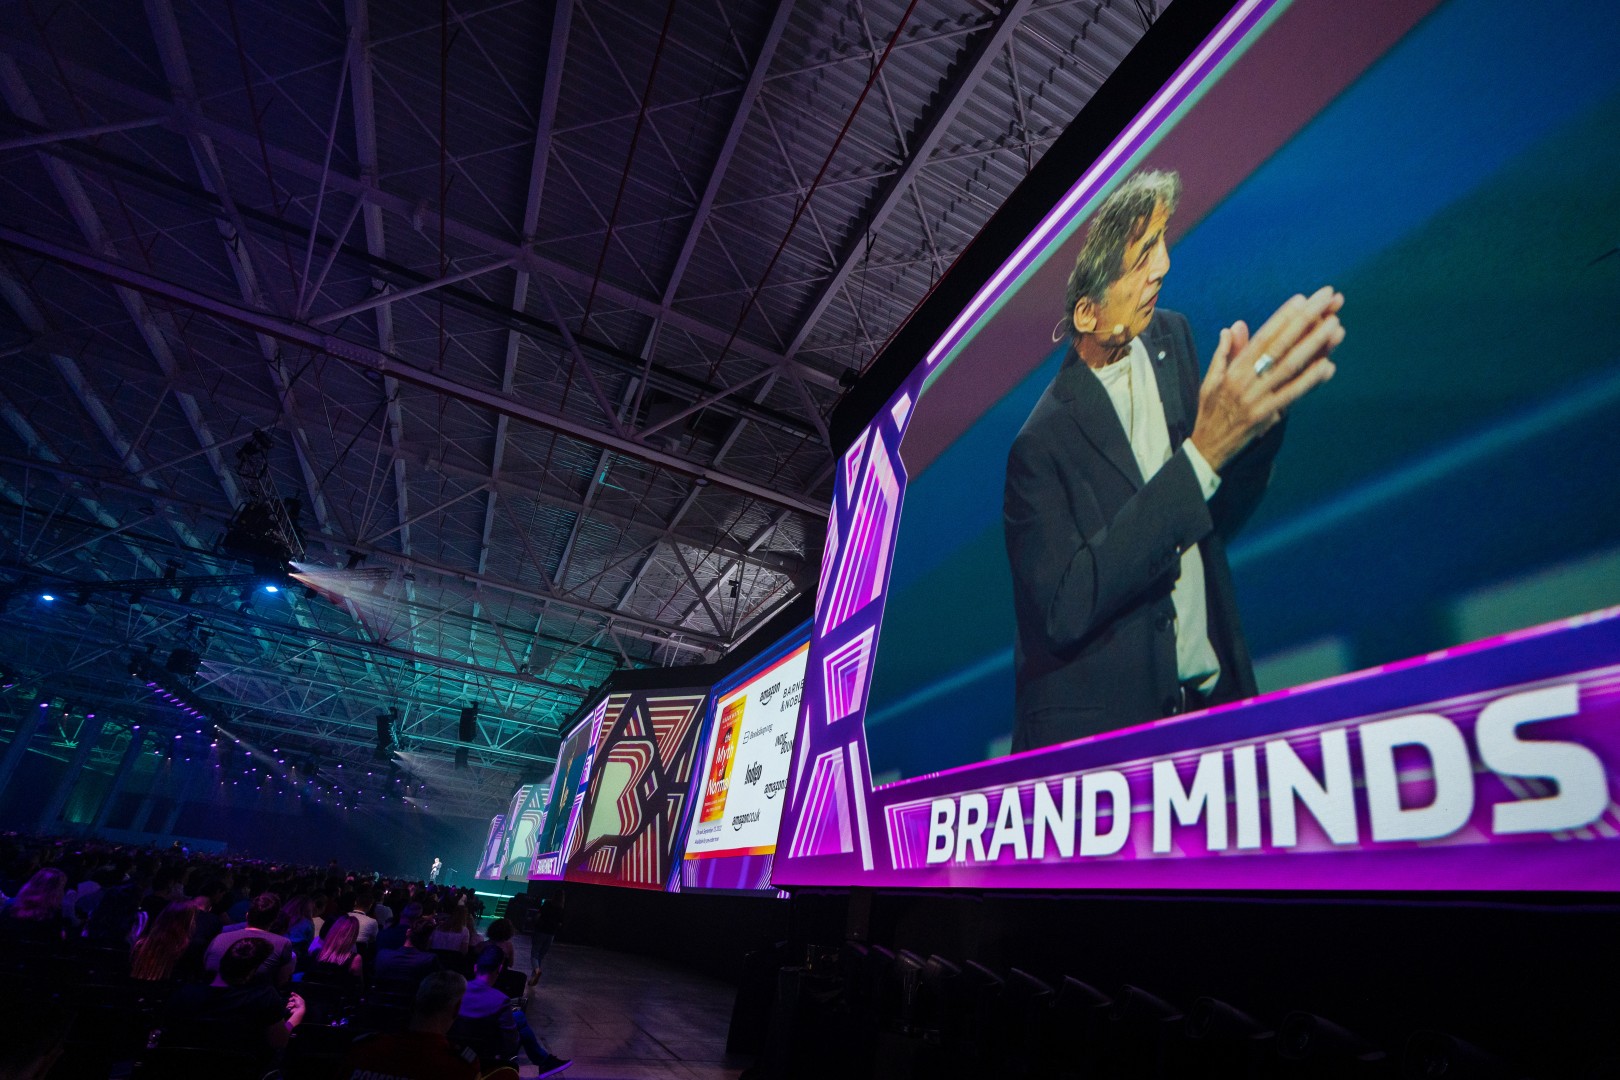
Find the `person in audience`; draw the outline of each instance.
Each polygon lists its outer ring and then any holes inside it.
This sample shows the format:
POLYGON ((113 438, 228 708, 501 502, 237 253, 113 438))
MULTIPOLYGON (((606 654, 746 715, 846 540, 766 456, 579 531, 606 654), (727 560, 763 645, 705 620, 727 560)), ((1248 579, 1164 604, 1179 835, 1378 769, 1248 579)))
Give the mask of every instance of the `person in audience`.
POLYGON ((177 900, 184 899, 178 872, 169 866, 164 866, 153 875, 151 891, 142 898, 140 907, 147 916, 147 924, 154 922, 164 909, 177 900))
POLYGON ((396 912, 386 902, 386 897, 379 897, 374 904, 371 913, 372 917, 378 922, 379 933, 393 925, 396 918, 396 912))
POLYGON ((373 946, 380 930, 377 920, 370 914, 375 902, 372 893, 367 889, 358 890, 348 913, 355 918, 359 926, 359 942, 361 946, 373 946))
POLYGON ((308 980, 359 988, 363 983, 363 961, 359 951, 358 939, 360 924, 353 915, 345 915, 335 921, 323 939, 314 962, 304 976, 308 980))
POLYGON ((305 1005, 299 994, 286 994, 259 976, 273 961, 274 947, 266 938, 249 936, 236 940, 221 957, 215 978, 208 984, 181 984, 164 1009, 162 1043, 166 1045, 215 1047, 248 1053, 268 1063, 287 1045, 291 1034, 304 1017, 305 1005))
MULTIPOLYGON (((470 1049, 458 1051, 446 1036, 456 1021, 468 983, 461 975, 451 972, 438 972, 425 977, 416 993, 410 1026, 406 1032, 384 1035, 358 1042, 350 1052, 346 1075, 375 1080, 477 1080, 480 1076, 477 1054, 470 1049)), ((485 1074, 484 1080, 518 1075, 508 1068, 485 1074)))
POLYGON ((277 985, 284 985, 290 980, 295 968, 291 942, 285 937, 274 933, 269 929, 278 916, 281 905, 280 898, 274 893, 261 893, 254 900, 246 914, 245 924, 240 928, 227 929, 212 940, 206 952, 204 962, 205 970, 210 973, 217 972, 223 954, 237 942, 246 938, 264 939, 272 948, 262 975, 272 978, 277 985))
POLYGON ((499 948, 488 945, 475 961, 475 978, 469 982, 460 1007, 459 1017, 463 1023, 457 1031, 475 1032, 480 1025, 492 1023, 499 1030, 502 1043, 501 1053, 504 1058, 513 1058, 519 1045, 537 1068, 539 1078, 555 1075, 570 1067, 571 1061, 553 1055, 532 1029, 522 1008, 497 985, 506 966, 499 948))
POLYGON ((135 980, 160 982, 179 977, 199 976, 203 973, 202 951, 195 947, 194 931, 199 909, 190 901, 173 902, 162 911, 143 936, 138 939, 131 952, 130 975, 135 980))
POLYGON ((328 894, 322 890, 318 889, 311 894, 311 914, 310 919, 312 927, 311 941, 318 938, 324 925, 328 920, 326 913, 330 902, 328 894))
POLYGON ((440 967, 439 958, 429 949, 435 926, 431 919, 419 918, 409 928, 406 940, 400 948, 380 949, 375 964, 375 976, 379 982, 417 983, 440 967))
POLYGON ((222 917, 227 927, 244 923, 246 918, 246 914, 251 904, 251 890, 244 884, 238 884, 230 895, 231 902, 227 906, 222 917))
POLYGON ((100 898, 89 915, 83 933, 86 940, 97 946, 110 947, 118 945, 129 946, 135 941, 140 913, 139 904, 141 886, 132 881, 114 887, 106 888, 96 895, 100 898))
POLYGON ((467 923, 467 912, 465 907, 451 907, 434 934, 431 947, 434 951, 457 952, 467 953, 470 943, 470 934, 467 923))
POLYGON ((423 913, 419 903, 413 901, 403 906, 400 918, 393 925, 379 932, 377 943, 379 956, 383 950, 398 950, 404 946, 409 932, 422 917, 423 913))
POLYGON ((94 870, 89 881, 81 884, 75 898, 73 915, 75 923, 82 927, 87 926, 96 909, 105 897, 108 890, 116 888, 124 884, 124 878, 122 872, 110 863, 103 863, 94 870), (96 886, 93 890, 90 885, 96 886))
POLYGON ((34 872, 0 916, 0 946, 25 943, 50 944, 66 940, 67 921, 62 912, 66 875, 59 869, 48 867, 34 872))
POLYGON ((489 947, 499 948, 506 966, 510 969, 514 962, 514 929, 512 924, 506 917, 492 921, 487 931, 487 942, 489 947))
POLYGON ((283 906, 277 921, 277 932, 283 933, 293 945, 295 957, 306 952, 315 935, 313 919, 314 909, 314 901, 310 896, 303 894, 295 896, 283 906))
POLYGON ((228 893, 226 885, 217 876, 201 880, 192 894, 192 902, 197 911, 195 923, 194 937, 206 945, 223 930, 225 924, 219 912, 228 893))

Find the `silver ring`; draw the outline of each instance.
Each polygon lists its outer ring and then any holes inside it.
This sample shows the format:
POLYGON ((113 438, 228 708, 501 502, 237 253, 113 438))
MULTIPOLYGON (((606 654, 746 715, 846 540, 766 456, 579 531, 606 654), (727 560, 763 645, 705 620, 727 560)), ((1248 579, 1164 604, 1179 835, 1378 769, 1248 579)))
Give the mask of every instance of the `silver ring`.
POLYGON ((1254 365, 1254 373, 1256 377, 1261 377, 1265 375, 1275 363, 1275 358, 1268 353, 1263 353, 1256 361, 1254 365))

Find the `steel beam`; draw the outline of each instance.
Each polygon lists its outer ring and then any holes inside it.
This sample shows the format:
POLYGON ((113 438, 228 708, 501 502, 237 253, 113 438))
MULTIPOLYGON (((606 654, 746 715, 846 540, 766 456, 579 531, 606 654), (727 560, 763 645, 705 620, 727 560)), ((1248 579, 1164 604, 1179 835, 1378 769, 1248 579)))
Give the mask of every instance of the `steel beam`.
POLYGON ((860 260, 865 247, 864 237, 880 230, 891 213, 897 208, 973 91, 1032 6, 1034 0, 1009 0, 984 31, 969 39, 957 64, 947 75, 900 169, 889 177, 877 193, 846 243, 845 249, 785 351, 789 358, 795 357, 860 260))
POLYGON ((820 518, 826 518, 829 509, 821 503, 768 487, 599 430, 574 419, 507 398, 498 392, 464 384, 435 372, 415 368, 383 351, 338 337, 306 325, 211 296, 101 256, 74 249, 0 225, 0 243, 104 279, 122 287, 159 298, 314 351, 325 353, 362 369, 481 407, 662 468, 672 473, 690 478, 700 485, 715 484, 767 503, 820 518))
MULTIPOLYGON (((257 137, 215 120, 194 109, 178 106, 75 62, 53 58, 35 43, 0 31, 0 49, 60 71, 76 85, 121 100, 134 108, 168 115, 166 126, 181 135, 193 129, 255 158, 262 152, 257 137)), ((368 206, 409 220, 418 212, 416 201, 382 190, 377 177, 350 177, 273 145, 263 151, 276 168, 319 185, 324 175, 328 186, 363 201, 368 206)), ((478 250, 502 257, 514 257, 532 272, 546 274, 567 285, 589 290, 593 281, 592 273, 537 253, 527 246, 452 219, 446 220, 446 235, 478 250)), ((665 323, 710 343, 729 346, 733 353, 776 366, 792 362, 783 355, 692 316, 672 311, 665 313, 665 323)), ((661 315, 660 302, 604 280, 598 284, 596 295, 609 302, 655 319, 661 315)), ((837 386, 837 377, 807 365, 797 364, 803 377, 831 388, 837 386)))

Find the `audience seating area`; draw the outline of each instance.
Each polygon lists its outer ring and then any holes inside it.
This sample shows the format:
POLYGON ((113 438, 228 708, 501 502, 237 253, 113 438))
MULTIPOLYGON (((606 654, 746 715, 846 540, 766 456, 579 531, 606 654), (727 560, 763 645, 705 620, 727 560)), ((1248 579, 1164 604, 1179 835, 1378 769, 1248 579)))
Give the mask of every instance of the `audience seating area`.
POLYGON ((1133 985, 1099 988, 1072 974, 1047 979, 1016 968, 997 972, 977 963, 851 942, 839 949, 811 948, 804 962, 776 967, 782 957, 753 956, 754 977, 741 988, 731 1036, 733 1049, 761 1052, 760 1078, 867 1077, 894 1080, 917 1077, 987 1080, 1105 1080, 1216 1077, 1238 1080, 1381 1080, 1385 1078, 1515 1078, 1527 1075, 1486 1051, 1439 1031, 1415 1030, 1396 1045, 1378 1045, 1328 1018, 1297 1011, 1278 1018, 1252 1016, 1240 1004, 1209 995, 1189 1001, 1168 1001, 1148 988, 1133 985), (775 971, 775 993, 762 1039, 750 1037, 750 998, 760 990, 760 976, 775 971))
MULTIPOLYGON (((472 891, 431 887, 421 882, 377 881, 336 868, 293 867, 100 843, 11 837, 0 838, 0 884, 5 910, 0 916, 0 1053, 22 1060, 59 1053, 51 1077, 262 1077, 275 1074, 293 1080, 349 1076, 344 1062, 355 1040, 404 1029, 410 1021, 419 980, 401 981, 372 977, 375 944, 360 947, 365 975, 349 984, 318 979, 313 952, 305 942, 294 948, 298 970, 285 985, 266 974, 261 981, 283 999, 291 992, 303 1000, 306 1011, 279 1052, 242 1045, 241 1026, 230 1028, 192 1017, 179 1024, 171 1007, 179 991, 213 978, 202 970, 202 954, 212 936, 239 919, 245 902, 273 893, 281 903, 302 895, 320 901, 327 926, 363 905, 385 929, 399 912, 386 902, 440 910, 479 903, 472 891), (152 933, 157 921, 144 911, 178 904, 217 909, 206 934, 199 930, 170 978, 139 980, 131 975, 132 942, 152 933), (37 919, 17 915, 41 880, 51 884, 55 872, 68 884, 55 883, 57 909, 37 919), (75 900, 102 891, 99 907, 120 903, 123 915, 99 921, 75 900)), ((468 952, 440 952, 439 967, 471 976, 475 952, 484 943, 474 934, 468 952)), ((281 920, 272 932, 297 934, 281 920)))

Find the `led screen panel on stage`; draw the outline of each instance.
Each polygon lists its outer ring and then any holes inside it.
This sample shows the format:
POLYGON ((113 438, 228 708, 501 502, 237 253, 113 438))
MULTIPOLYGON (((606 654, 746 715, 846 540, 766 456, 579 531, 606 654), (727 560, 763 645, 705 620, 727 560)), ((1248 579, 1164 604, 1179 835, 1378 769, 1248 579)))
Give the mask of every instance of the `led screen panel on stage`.
MULTIPOLYGON (((503 824, 500 848, 497 860, 497 867, 494 877, 498 879, 504 877, 511 858, 515 835, 515 831, 503 824)), ((510 800, 504 818, 505 823, 516 823, 533 785, 524 784, 517 787, 510 800)))
POLYGON ((538 783, 521 786, 513 801, 516 811, 508 820, 505 830, 506 838, 502 879, 514 881, 529 881, 533 861, 545 822, 547 805, 551 792, 549 779, 538 783))
POLYGON ((598 730, 609 705, 605 696, 561 743, 550 787, 545 820, 535 843, 535 853, 531 861, 530 880, 562 878, 566 851, 576 838, 579 810, 584 798, 585 786, 589 781, 598 730))
POLYGON ((1620 885, 1612 690, 1620 584, 1620 366, 1620 256, 1611 224, 1620 213, 1620 7, 1588 4, 1530 26, 1506 0, 1254 0, 1237 4, 1098 154, 1043 161, 1038 176, 1073 167, 1024 218, 1030 231, 964 307, 933 323, 943 332, 841 458, 828 527, 801 726, 773 883, 973 887, 1477 889, 1613 889, 1620 885), (1515 25, 1513 73, 1503 75, 1492 28, 1515 25))
POLYGON ((497 814, 492 817, 478 868, 474 876, 480 880, 496 880, 500 878, 504 848, 504 826, 507 819, 506 814, 497 814))
POLYGON ((708 686, 687 688, 612 692, 607 699, 593 774, 589 779, 580 826, 565 853, 566 880, 657 890, 667 889, 674 871, 682 826, 693 791, 693 774, 708 686))
POLYGON ((768 890, 791 753, 797 730, 809 644, 807 624, 744 670, 716 686, 709 709, 710 717, 699 765, 679 881, 680 889, 768 890))

